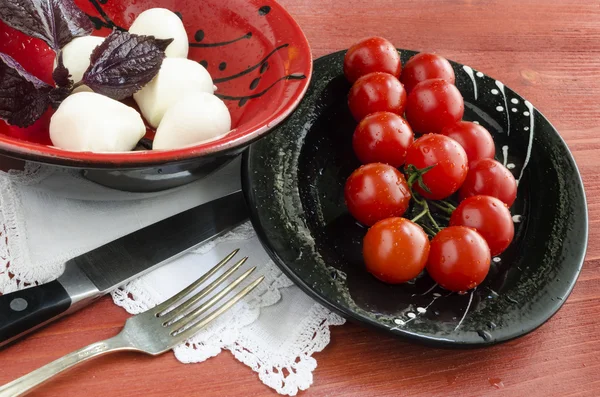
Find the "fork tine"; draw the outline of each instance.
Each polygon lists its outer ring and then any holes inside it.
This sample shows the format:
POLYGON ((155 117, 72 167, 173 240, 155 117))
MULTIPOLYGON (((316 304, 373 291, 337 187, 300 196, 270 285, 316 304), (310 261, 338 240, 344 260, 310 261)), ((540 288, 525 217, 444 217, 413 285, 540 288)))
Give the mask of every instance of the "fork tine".
POLYGON ((190 285, 174 296, 154 308, 155 314, 159 317, 167 313, 167 309, 184 297, 193 291, 200 285, 202 284, 215 273, 233 258, 239 251, 239 249, 235 249, 216 265, 212 268, 205 274, 190 285))
POLYGON ((161 313, 158 317, 167 316, 167 319, 162 323, 165 325, 179 316, 206 296, 221 284, 244 264, 249 257, 244 257, 211 283, 189 299, 174 307, 166 313, 161 313))
MULTIPOLYGON (((182 317, 174 321, 168 321, 162 324, 172 326, 178 325, 178 328, 181 329, 195 320, 202 314, 212 307, 225 296, 236 287, 254 271, 257 267, 253 267, 245 272, 239 277, 226 287, 200 306, 189 313, 186 314, 182 317)), ((195 297, 189 300, 195 300, 195 297)), ((177 313, 182 315, 182 312, 177 313)))
POLYGON ((188 339, 198 332, 202 328, 226 311, 249 293, 265 279, 263 275, 244 288, 233 297, 227 301, 221 306, 197 323, 182 331, 179 329, 171 332, 172 335, 181 341, 188 339))

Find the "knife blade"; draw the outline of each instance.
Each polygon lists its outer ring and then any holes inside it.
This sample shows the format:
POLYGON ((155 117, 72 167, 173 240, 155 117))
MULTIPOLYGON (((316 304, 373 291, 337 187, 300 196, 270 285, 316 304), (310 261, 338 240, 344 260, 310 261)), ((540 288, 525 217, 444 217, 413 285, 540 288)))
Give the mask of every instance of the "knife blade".
POLYGON ((200 245, 230 230, 248 218, 248 212, 242 193, 239 191, 203 204, 138 230, 72 259, 66 262, 64 272, 58 279, 51 282, 0 296, 0 346, 7 344, 39 327, 67 314, 75 311, 131 280, 140 276, 178 257, 200 245))

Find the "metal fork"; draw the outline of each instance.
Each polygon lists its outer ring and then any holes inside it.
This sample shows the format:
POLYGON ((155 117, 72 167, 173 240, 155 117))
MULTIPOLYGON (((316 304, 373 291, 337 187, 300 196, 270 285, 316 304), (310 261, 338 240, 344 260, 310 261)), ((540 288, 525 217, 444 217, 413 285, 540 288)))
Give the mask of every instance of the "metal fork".
POLYGON ((127 320, 124 327, 118 335, 75 351, 1 387, 0 388, 0 397, 11 397, 23 395, 56 375, 90 359, 112 352, 123 351, 135 351, 153 355, 159 355, 188 339, 248 294, 263 280, 264 276, 259 277, 203 318, 199 318, 234 289, 255 270, 255 266, 248 270, 223 289, 197 307, 193 307, 212 292, 248 260, 247 256, 237 262, 211 283, 195 294, 184 300, 188 296, 228 263, 240 249, 236 249, 201 277, 179 293, 158 306, 132 317, 127 320))

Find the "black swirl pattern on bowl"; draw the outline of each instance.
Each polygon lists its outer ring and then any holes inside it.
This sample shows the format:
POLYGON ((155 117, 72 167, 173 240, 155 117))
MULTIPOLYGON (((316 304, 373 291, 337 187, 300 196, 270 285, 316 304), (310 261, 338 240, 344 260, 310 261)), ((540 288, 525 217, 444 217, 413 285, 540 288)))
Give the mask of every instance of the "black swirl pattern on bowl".
MULTIPOLYGON (((285 76, 281 77, 267 87, 258 92, 254 92, 258 87, 261 80, 261 76, 269 69, 268 59, 284 48, 288 47, 290 43, 285 43, 276 47, 258 62, 251 66, 243 70, 225 77, 215 78, 213 81, 215 85, 236 79, 246 75, 258 69, 259 75, 253 79, 249 86, 250 93, 243 95, 226 94, 216 93, 215 95, 223 100, 234 101, 238 101, 238 106, 242 107, 250 100, 263 96, 280 82, 292 80, 302 80, 307 78, 303 73, 292 73, 285 76)), ((88 0, 99 14, 97 15, 88 15, 96 30, 105 28, 126 31, 124 28, 116 24, 104 10, 102 6, 106 4, 109 0, 88 0)), ((243 40, 248 40, 252 39, 253 35, 251 31, 239 37, 223 41, 209 42, 205 42, 206 35, 203 29, 197 29, 194 35, 194 42, 189 43, 190 47, 199 48, 224 47, 243 40)), ((264 17, 272 11, 271 7, 266 5, 260 7, 257 11, 259 15, 264 17)), ((227 67, 226 61, 222 61, 218 63, 218 69, 223 72, 227 67)), ((207 60, 198 61, 203 67, 208 68, 209 64, 207 60)), ((183 20, 182 12, 176 11, 174 12, 183 20)))

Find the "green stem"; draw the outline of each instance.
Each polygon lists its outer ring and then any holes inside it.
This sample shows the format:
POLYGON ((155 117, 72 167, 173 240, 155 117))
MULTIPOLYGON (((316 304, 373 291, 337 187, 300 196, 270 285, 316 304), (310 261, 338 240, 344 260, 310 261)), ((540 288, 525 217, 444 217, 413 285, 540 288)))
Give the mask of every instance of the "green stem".
POLYGON ((446 200, 440 200, 439 203, 441 203, 447 207, 449 209, 453 211, 457 208, 453 205, 453 204, 446 200))
POLYGON ((427 216, 433 225, 437 230, 437 231, 441 231, 442 229, 437 223, 431 214, 431 213, 429 210, 429 208, 426 202, 425 201, 425 205, 427 212, 427 216))
POLYGON ((442 206, 439 202, 433 201, 428 202, 433 205, 437 208, 443 211, 449 215, 451 215, 454 209, 455 209, 452 205, 452 209, 443 205, 442 206))
POLYGON ((427 214, 428 210, 427 208, 424 208, 422 212, 415 216, 415 217, 410 221, 415 222, 427 214))
POLYGON ((431 229, 425 225, 421 224, 419 224, 423 229, 426 233, 433 237, 436 235, 436 232, 431 229))

